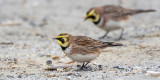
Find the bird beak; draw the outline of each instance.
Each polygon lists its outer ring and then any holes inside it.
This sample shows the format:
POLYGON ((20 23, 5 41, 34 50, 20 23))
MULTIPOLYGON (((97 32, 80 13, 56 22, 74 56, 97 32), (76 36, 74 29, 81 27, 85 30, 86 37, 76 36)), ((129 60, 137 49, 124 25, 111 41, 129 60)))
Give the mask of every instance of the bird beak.
POLYGON ((88 16, 86 15, 84 20, 85 22, 88 18, 88 16))
POLYGON ((86 21, 88 18, 87 17, 83 20, 86 21))

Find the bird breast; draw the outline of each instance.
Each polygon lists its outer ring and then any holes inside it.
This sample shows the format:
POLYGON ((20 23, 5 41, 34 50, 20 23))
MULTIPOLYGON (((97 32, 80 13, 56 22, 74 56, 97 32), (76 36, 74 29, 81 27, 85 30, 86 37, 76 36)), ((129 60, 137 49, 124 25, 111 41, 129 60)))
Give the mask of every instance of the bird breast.
POLYGON ((84 55, 80 53, 75 54, 69 55, 69 58, 77 62, 89 62, 95 59, 100 55, 98 54, 88 54, 84 55))
POLYGON ((111 20, 111 19, 107 21, 109 22, 106 22, 104 28, 102 29, 105 29, 107 31, 111 31, 115 30, 120 29, 123 27, 125 27, 126 22, 124 21, 119 21, 111 20))
POLYGON ((93 53, 95 54, 92 53, 83 54, 85 53, 79 53, 82 51, 78 52, 75 52, 77 53, 73 52, 73 49, 72 46, 73 48, 72 44, 65 50, 64 51, 64 52, 68 57, 74 61, 81 62, 89 62, 94 59, 98 57, 99 55, 99 53, 93 53), (73 53, 74 53, 74 54, 73 55, 73 53))
POLYGON ((72 45, 71 45, 67 47, 65 51, 64 49, 64 52, 67 56, 71 54, 72 49, 72 45))

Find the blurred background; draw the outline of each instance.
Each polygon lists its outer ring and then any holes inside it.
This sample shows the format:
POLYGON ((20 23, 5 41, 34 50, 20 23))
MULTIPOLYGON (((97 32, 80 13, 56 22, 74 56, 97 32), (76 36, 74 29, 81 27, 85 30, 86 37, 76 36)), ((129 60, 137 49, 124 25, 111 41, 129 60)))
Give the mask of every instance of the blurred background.
MULTIPOLYGON (((28 29, 38 30, 38 32, 37 33, 48 36, 52 37, 60 33, 65 32, 73 34, 85 35, 95 37, 99 36, 104 34, 104 31, 99 29, 96 27, 89 21, 83 21, 85 15, 89 8, 96 6, 100 6, 109 4, 116 5, 120 5, 126 8, 135 9, 155 9, 156 11, 157 12, 151 13, 146 13, 137 15, 133 17, 132 18, 130 22, 129 29, 124 31, 127 32, 130 28, 130 27, 135 29, 139 28, 143 28, 137 30, 144 30, 144 28, 149 28, 159 26, 159 22, 160 16, 159 14, 160 10, 159 0, 146 0, 148 1, 142 0, 137 1, 133 0, 111 0, 113 1, 107 0, 100 0, 102 1, 96 0, 77 0, 79 1, 71 0, 66 0, 68 1, 62 0, 8 0, 2 1, 0 1, 0 12, 1 10, 0 17, 0 22, 2 27, 1 28, 5 26, 6 27, 12 28, 13 32, 19 33, 22 31, 24 34, 27 33, 28 29), (25 31, 21 30, 23 29, 27 29, 25 31), (17 27, 19 28, 14 29, 17 27), (13 26, 15 26, 14 27, 10 27, 13 26)), ((138 31, 131 31, 132 33, 136 33, 138 31)), ((33 33, 29 33, 27 34, 31 34, 33 33)), ((9 32, 11 31, 6 31, 9 32)))
MULTIPOLYGON (((45 57, 46 55, 57 56, 61 56, 59 57, 65 56, 58 44, 51 39, 61 33, 69 33, 73 35, 82 35, 91 37, 97 39, 106 32, 96 27, 92 22, 88 21, 83 21, 86 13, 88 9, 95 6, 110 5, 119 5, 131 9, 153 9, 157 12, 140 14, 131 17, 127 25, 129 25, 125 29, 123 36, 125 40, 116 41, 123 43, 127 45, 127 47, 119 48, 118 50, 107 53, 111 55, 111 56, 104 54, 102 57, 95 61, 96 63, 110 66, 114 66, 118 64, 127 64, 132 65, 145 64, 150 68, 154 70, 151 66, 160 64, 160 54, 158 51, 160 48, 160 32, 160 0, 0 0, 0 69, 2 73, 0 73, 0 77, 2 80, 11 78, 11 79, 19 77, 24 78, 32 79, 33 77, 27 77, 26 75, 34 74, 35 79, 37 79, 37 76, 43 78, 40 76, 46 77, 43 71, 46 66, 45 61, 52 58, 45 57), (120 62, 116 62, 120 55, 122 57, 120 62), (108 61, 108 63, 104 62, 103 63, 104 59, 108 61), (131 56, 127 56, 129 52, 131 56), (148 58, 151 54, 154 55, 148 58), (113 54, 115 51, 115 55, 113 54)), ((120 31, 115 31, 108 34, 113 38, 109 39, 104 39, 101 41, 115 41, 114 38, 118 38, 120 31)), ((70 59, 66 58, 61 58, 60 62, 70 61, 70 59)), ((57 63, 56 61, 52 63, 57 63)), ((140 78, 141 80, 144 78, 140 78)))

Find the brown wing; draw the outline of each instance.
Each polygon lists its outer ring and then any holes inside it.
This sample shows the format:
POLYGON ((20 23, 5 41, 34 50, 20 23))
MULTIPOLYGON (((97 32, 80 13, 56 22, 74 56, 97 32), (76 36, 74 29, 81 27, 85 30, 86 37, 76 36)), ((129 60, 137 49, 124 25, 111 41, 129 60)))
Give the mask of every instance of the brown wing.
POLYGON ((102 45, 102 42, 98 41, 88 37, 82 36, 73 36, 73 40, 72 43, 73 41, 72 46, 72 54, 74 54, 78 52, 84 55, 89 54, 95 54, 99 53, 100 49, 101 48, 97 46, 100 45, 102 45))
POLYGON ((91 48, 96 47, 100 45, 103 45, 103 42, 96 40, 93 39, 85 36, 77 36, 73 38, 74 42, 73 40, 74 44, 85 47, 93 47, 91 48))
POLYGON ((131 12, 132 10, 124 8, 120 6, 116 5, 105 5, 104 8, 104 13, 113 17, 115 17, 119 15, 125 14, 131 12))
POLYGON ((123 19, 127 19, 128 16, 133 15, 140 13, 149 12, 153 12, 156 10, 133 10, 121 7, 122 6, 114 5, 107 5, 103 6, 104 8, 104 14, 111 17, 112 18, 118 18, 123 19))
POLYGON ((96 40, 93 39, 88 37, 82 36, 73 36, 73 40, 72 43, 73 41, 72 46, 73 47, 72 50, 73 50, 72 53, 73 54, 78 52, 82 54, 93 53, 98 53, 100 49, 100 48, 104 48, 112 46, 121 46, 123 45, 119 43, 109 42, 104 42, 96 40))
POLYGON ((88 37, 82 36, 77 36, 72 39, 75 40, 71 42, 75 42, 73 43, 79 46, 83 46, 83 47, 92 49, 99 48, 103 48, 113 46, 121 46, 123 45, 119 43, 109 42, 104 42, 93 39, 88 37))
POLYGON ((95 54, 99 53, 100 49, 99 48, 95 48, 85 47, 80 45, 72 44, 72 53, 70 54, 76 54, 78 52, 80 54, 86 55, 87 54, 95 54))

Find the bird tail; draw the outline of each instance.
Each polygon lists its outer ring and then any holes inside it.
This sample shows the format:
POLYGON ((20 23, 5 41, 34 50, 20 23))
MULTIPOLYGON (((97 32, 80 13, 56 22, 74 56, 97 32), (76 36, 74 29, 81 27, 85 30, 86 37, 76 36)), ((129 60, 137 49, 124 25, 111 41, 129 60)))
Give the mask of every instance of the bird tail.
POLYGON ((104 42, 102 47, 101 45, 102 48, 109 47, 118 46, 122 46, 124 45, 120 43, 110 42, 104 42))
POLYGON ((157 11, 155 10, 149 9, 151 10, 133 10, 130 12, 123 15, 135 15, 141 13, 153 12, 157 11))
POLYGON ((133 14, 143 13, 150 12, 155 12, 157 10, 153 10, 152 9, 148 10, 133 10, 133 14))

